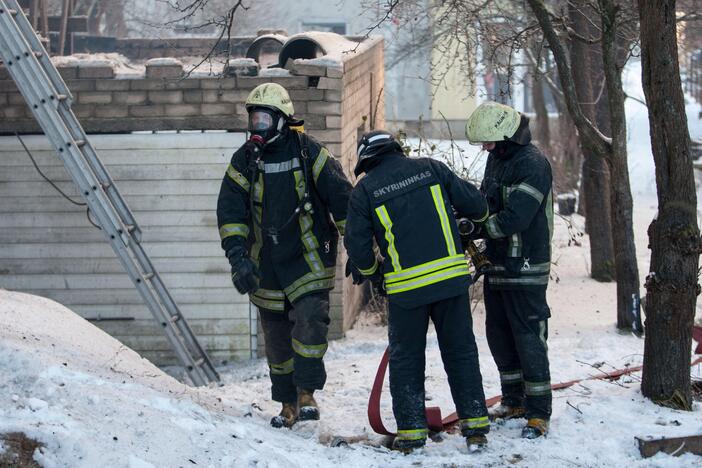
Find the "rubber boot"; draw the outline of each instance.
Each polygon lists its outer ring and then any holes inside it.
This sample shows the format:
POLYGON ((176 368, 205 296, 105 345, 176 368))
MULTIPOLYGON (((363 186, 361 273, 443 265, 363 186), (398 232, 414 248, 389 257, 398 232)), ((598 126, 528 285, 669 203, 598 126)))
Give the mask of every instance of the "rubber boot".
POLYGON ((488 410, 488 416, 490 421, 501 420, 508 420, 518 418, 523 418, 526 413, 525 407, 521 406, 513 406, 501 404, 494 408, 488 410))
POLYGON ((289 428, 293 426, 297 420, 297 411, 295 403, 283 403, 282 406, 281 412, 276 416, 271 419, 270 423, 272 427, 279 428, 285 427, 289 428))
POLYGON ((530 418, 527 423, 527 424, 523 429, 521 434, 522 438, 531 439, 535 439, 540 437, 545 436, 548 431, 549 427, 549 421, 544 419, 536 418, 530 418))
POLYGON ((320 420, 320 414, 318 406, 313 395, 313 391, 298 389, 298 405, 299 411, 298 420, 302 421, 313 420, 320 420))

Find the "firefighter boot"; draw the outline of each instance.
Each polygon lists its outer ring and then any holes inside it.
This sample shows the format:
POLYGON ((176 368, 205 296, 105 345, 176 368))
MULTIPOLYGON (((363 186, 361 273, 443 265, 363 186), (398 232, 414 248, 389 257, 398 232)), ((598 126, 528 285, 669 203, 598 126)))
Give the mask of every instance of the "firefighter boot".
POLYGON ((488 416, 491 421, 500 420, 506 420, 518 418, 522 418, 526 415, 526 410, 524 406, 514 406, 501 404, 495 408, 488 411, 488 416))
POLYGON ((413 439, 409 439, 398 437, 394 439, 391 448, 393 450, 398 451, 404 454, 409 454, 416 450, 421 448, 425 446, 426 440, 425 438, 413 439))
POLYGON ((482 434, 474 434, 466 437, 466 442, 469 452, 474 453, 482 451, 486 447, 487 443, 487 439, 486 435, 482 434))
POLYGON ((277 428, 288 427, 288 428, 292 427, 295 423, 297 419, 297 411, 295 403, 283 403, 281 411, 278 415, 272 418, 270 422, 271 426, 277 428))
POLYGON ((521 434, 522 438, 531 439, 535 439, 540 437, 545 436, 548 431, 549 427, 549 421, 544 419, 536 418, 530 418, 527 423, 527 424, 523 429, 521 434))
POLYGON ((314 390, 306 390, 298 389, 298 402, 299 414, 298 419, 302 421, 311 420, 320 420, 320 414, 318 406, 313 395, 314 390))

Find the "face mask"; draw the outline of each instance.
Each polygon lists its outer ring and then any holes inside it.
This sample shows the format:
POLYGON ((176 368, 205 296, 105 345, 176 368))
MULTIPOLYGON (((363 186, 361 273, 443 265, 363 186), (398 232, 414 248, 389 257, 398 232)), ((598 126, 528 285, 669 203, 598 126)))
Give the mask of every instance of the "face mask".
POLYGON ((252 136, 255 135, 261 138, 265 144, 272 142, 279 136, 283 123, 283 119, 278 115, 267 109, 253 109, 249 112, 248 129, 252 136))

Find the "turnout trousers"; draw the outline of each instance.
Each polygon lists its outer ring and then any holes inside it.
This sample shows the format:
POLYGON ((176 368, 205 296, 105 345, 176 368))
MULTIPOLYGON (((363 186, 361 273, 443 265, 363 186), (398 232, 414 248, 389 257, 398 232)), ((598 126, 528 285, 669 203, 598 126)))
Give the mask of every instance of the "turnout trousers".
POLYGON ((398 429, 398 439, 424 439, 428 434, 425 413, 425 349, 429 318, 433 321, 437 334, 441 355, 463 434, 467 436, 475 434, 486 434, 489 430, 489 426, 476 345, 473 333, 468 293, 412 308, 402 307, 390 301, 388 322, 390 387, 394 414, 398 429))
POLYGON ((549 419, 551 414, 552 397, 547 346, 548 329, 547 320, 550 316, 550 311, 546 301, 546 287, 509 290, 496 288, 485 281, 484 288, 484 298, 486 310, 486 333, 489 346, 500 375, 502 394, 502 403, 511 406, 525 406, 527 419, 534 418, 549 419))

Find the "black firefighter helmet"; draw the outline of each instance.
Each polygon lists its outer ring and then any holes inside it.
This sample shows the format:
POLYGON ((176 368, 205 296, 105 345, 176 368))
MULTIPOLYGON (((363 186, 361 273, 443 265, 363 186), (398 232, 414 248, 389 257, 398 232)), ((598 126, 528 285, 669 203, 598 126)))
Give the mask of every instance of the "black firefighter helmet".
POLYGON ((376 130, 364 134, 359 143, 357 149, 358 160, 353 173, 357 176, 365 172, 373 165, 372 162, 377 160, 378 157, 389 152, 397 152, 402 155, 403 153, 401 145, 397 141, 391 133, 381 130, 376 130))

